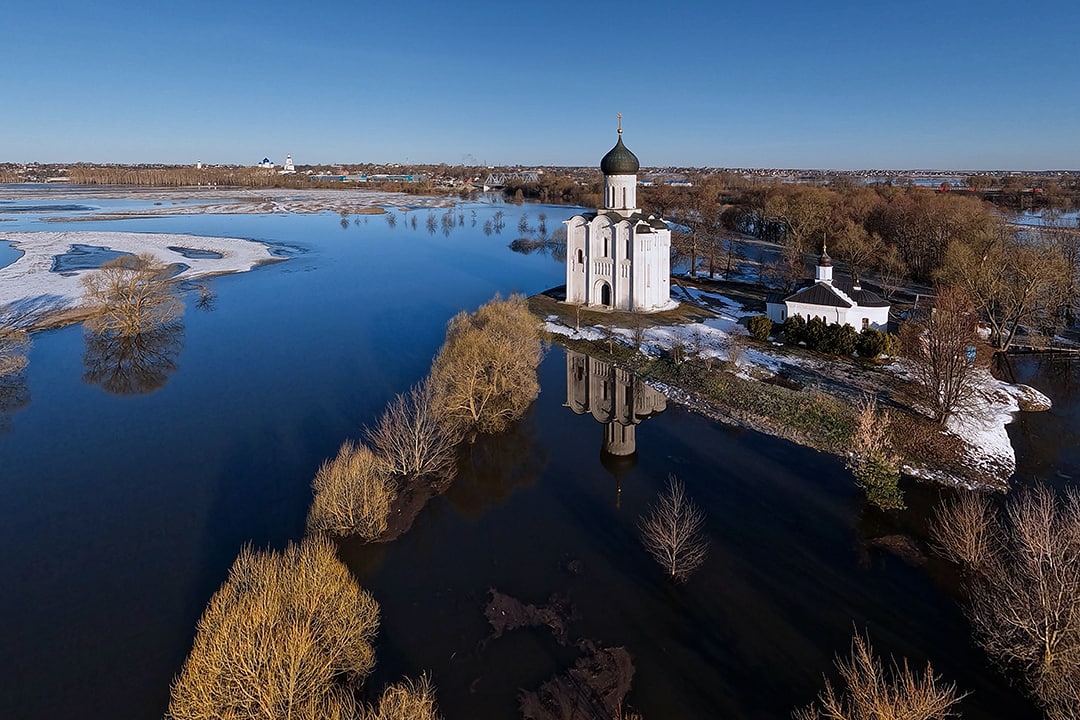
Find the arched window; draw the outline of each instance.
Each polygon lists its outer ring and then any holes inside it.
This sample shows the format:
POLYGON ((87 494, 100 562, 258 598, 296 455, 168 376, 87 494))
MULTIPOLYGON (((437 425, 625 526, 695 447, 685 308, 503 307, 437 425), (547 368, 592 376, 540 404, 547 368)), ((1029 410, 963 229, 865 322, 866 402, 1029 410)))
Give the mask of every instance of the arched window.
POLYGON ((583 250, 578 248, 577 253, 577 260, 578 264, 583 264, 584 260, 583 250))

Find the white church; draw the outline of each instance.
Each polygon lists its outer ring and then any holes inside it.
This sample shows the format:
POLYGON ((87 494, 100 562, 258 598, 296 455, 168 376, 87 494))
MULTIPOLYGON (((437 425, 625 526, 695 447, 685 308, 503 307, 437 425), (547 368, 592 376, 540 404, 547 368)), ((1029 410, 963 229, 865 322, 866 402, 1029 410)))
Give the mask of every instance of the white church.
POLYGON ((621 114, 617 143, 601 160, 600 167, 604 176, 604 208, 567 219, 566 303, 592 307, 640 312, 653 312, 672 307, 670 296, 670 268, 671 234, 667 224, 658 216, 642 212, 636 205, 637 173, 640 167, 638 159, 622 142, 621 114))
POLYGON ((789 317, 798 315, 807 320, 817 317, 829 324, 847 324, 858 330, 869 328, 886 331, 888 325, 890 304, 872 291, 862 289, 858 281, 833 280, 832 263, 824 245, 818 261, 814 282, 785 297, 781 295, 770 295, 767 299, 767 315, 774 323, 781 324, 789 317))

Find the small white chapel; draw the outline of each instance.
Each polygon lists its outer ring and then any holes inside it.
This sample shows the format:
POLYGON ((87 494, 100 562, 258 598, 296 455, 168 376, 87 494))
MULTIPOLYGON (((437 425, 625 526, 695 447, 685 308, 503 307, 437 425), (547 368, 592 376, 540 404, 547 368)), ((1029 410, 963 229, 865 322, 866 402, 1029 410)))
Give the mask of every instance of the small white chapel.
POLYGON ((652 312, 670 308, 670 267, 671 231, 659 216, 645 213, 636 206, 638 159, 623 143, 620 113, 617 144, 601 159, 600 168, 603 173, 604 207, 596 211, 577 215, 567 220, 566 303, 601 308, 640 312, 652 312))
POLYGON ((767 315, 775 324, 781 324, 790 316, 798 315, 807 320, 816 317, 823 320, 828 324, 847 324, 858 330, 870 328, 877 330, 887 330, 889 319, 890 303, 871 291, 863 289, 858 281, 834 280, 832 262, 824 245, 817 264, 814 280, 790 295, 770 295, 767 299, 767 315))

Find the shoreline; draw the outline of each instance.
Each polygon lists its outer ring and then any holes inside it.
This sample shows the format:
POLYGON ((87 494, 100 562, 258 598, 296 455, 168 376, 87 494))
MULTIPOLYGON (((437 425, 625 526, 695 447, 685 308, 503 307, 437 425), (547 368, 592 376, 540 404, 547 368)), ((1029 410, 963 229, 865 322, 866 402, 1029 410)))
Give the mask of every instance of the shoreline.
MULTIPOLYGON (((553 290, 530 297, 530 308, 547 326, 550 341, 616 364, 691 411, 730 425, 746 428, 848 459, 847 443, 836 440, 841 431, 827 426, 834 420, 840 428, 857 398, 871 390, 896 389, 904 382, 900 365, 834 358, 747 339, 732 365, 726 345, 732 331, 745 336, 745 331, 724 324, 738 325, 723 303, 724 296, 696 289, 703 301, 693 308, 701 316, 712 313, 719 321, 701 320, 688 311, 683 319, 593 310, 580 311, 553 298, 553 290), (790 406, 804 409, 821 402, 824 415, 801 428, 786 421, 790 406), (697 336, 698 356, 676 364, 668 358, 673 344, 684 342, 693 334, 697 336), (725 395, 749 401, 742 406, 724 402, 725 395), (644 331, 630 326, 643 321, 648 326, 644 331), (721 316, 710 306, 721 300, 721 316), (635 347, 635 333, 645 352, 635 347)), ((958 416, 944 429, 932 428, 959 449, 957 456, 941 464, 901 457, 901 473, 912 479, 971 489, 1007 492, 1016 467, 1015 451, 1005 429, 1017 412, 1049 410, 1051 400, 1033 387, 997 380, 987 370, 980 379, 980 404, 976 410, 958 416)), ((916 410, 897 401, 895 392, 888 392, 890 401, 907 414, 918 416, 916 410)))
POLYGON ((62 215, 41 218, 46 222, 100 221, 196 214, 314 214, 324 212, 343 214, 383 214, 392 209, 433 209, 453 205, 457 198, 417 195, 395 192, 349 188, 335 189, 316 188, 302 189, 278 188, 225 188, 214 186, 177 188, 89 185, 65 186, 52 185, 43 187, 9 186, 0 187, 0 198, 27 201, 94 199, 114 200, 119 199, 184 203, 125 210, 107 210, 76 215, 62 215))
POLYGON ((251 271, 254 267, 286 259, 274 255, 270 244, 238 238, 221 238, 185 234, 90 231, 36 232, 0 232, 0 242, 7 243, 23 254, 10 264, 0 269, 0 318, 21 329, 32 331, 50 329, 84 320, 91 312, 83 303, 82 277, 95 269, 54 270, 56 259, 70 253, 76 245, 133 255, 148 253, 167 265, 176 265, 183 268, 174 278, 180 282, 219 275, 251 271))

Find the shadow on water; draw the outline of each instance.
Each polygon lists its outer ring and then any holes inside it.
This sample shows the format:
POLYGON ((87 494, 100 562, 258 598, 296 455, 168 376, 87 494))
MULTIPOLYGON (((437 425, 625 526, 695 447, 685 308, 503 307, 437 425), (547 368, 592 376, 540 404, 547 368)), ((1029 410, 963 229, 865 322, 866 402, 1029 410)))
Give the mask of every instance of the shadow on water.
POLYGON ((178 367, 176 361, 183 347, 184 324, 177 321, 168 323, 151 330, 130 336, 115 332, 86 330, 84 334, 86 347, 83 357, 84 370, 83 379, 86 383, 99 386, 108 393, 119 395, 142 395, 151 393, 162 388, 178 367))

